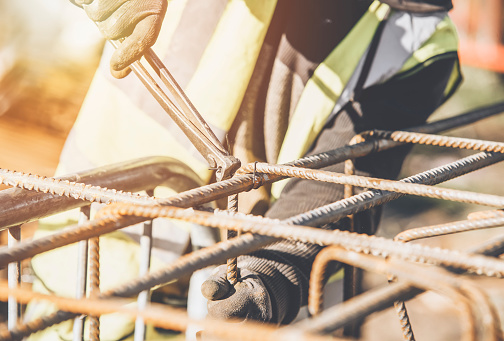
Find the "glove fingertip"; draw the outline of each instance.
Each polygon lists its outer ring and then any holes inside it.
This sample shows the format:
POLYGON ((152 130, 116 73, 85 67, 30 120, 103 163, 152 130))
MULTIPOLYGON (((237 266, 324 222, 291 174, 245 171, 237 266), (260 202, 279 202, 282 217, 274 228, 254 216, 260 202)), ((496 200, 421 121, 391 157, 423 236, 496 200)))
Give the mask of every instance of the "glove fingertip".
POLYGON ((220 278, 217 280, 213 279, 209 279, 204 282, 201 287, 201 291, 204 297, 209 300, 216 300, 220 299, 225 296, 228 292, 230 288, 229 282, 225 279, 220 278))
POLYGON ((137 60, 141 58, 143 51, 139 51, 135 46, 129 46, 131 44, 123 43, 113 52, 110 62, 110 69, 117 72, 120 72, 125 69, 131 64, 137 60))
POLYGON ((121 70, 114 70, 111 66, 110 71, 111 73, 114 78, 119 79, 125 78, 126 76, 130 74, 131 70, 131 68, 129 67, 127 67, 121 70))

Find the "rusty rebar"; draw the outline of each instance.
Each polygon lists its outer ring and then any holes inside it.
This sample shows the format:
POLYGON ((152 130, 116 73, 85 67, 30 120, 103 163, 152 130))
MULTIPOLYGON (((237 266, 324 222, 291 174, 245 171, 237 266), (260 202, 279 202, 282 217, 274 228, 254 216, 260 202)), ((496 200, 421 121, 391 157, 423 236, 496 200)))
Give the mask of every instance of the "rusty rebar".
POLYGON ((415 341, 415 338, 410 319, 407 310, 404 299, 400 300, 394 300, 394 306, 396 313, 399 318, 399 322, 400 322, 403 339, 407 341, 415 341))
POLYGON ((502 210, 490 210, 486 211, 483 211, 473 212, 469 214, 467 218, 470 220, 476 220, 494 218, 499 218, 504 217, 504 211, 502 210))
MULTIPOLYGON (((350 300, 334 306, 330 308, 311 319, 298 322, 296 326, 311 331, 328 333, 344 326, 351 319, 355 316, 367 316, 374 312, 382 310, 392 305, 398 299, 408 300, 418 294, 422 291, 405 283, 390 282, 388 286, 372 290, 350 300)), ((493 256, 504 252, 504 237, 500 236, 491 242, 485 242, 472 248, 469 252, 485 254, 493 256)), ((408 326, 404 326, 403 332, 407 332, 408 326)))
MULTIPOLYGON (((90 266, 89 265, 90 273, 89 279, 90 283, 90 291, 89 293, 90 297, 98 297, 100 294, 100 254, 99 237, 94 237, 89 240, 89 244, 90 266)), ((90 332, 90 341, 100 341, 100 323, 99 316, 94 316, 89 316, 90 332)))
MULTIPOLYGON (((152 235, 153 229, 153 220, 143 222, 143 232, 140 238, 140 253, 139 276, 143 276, 149 273, 151 264, 151 260, 153 241, 152 235)), ((135 321, 134 341, 142 341, 145 339, 146 331, 145 321, 141 317, 137 317, 135 321)), ((137 306, 139 310, 145 309, 149 303, 151 292, 150 290, 144 290, 138 294, 137 301, 137 306)), ((153 190, 147 190, 147 195, 153 196, 154 192, 153 190)))
MULTIPOLYGON (((385 192, 373 190, 361 193, 350 198, 339 201, 310 211, 288 219, 294 224, 301 224, 313 226, 320 226, 327 223, 341 219, 350 214, 354 214, 396 199, 404 195, 400 193, 385 192)), ((418 183, 426 185, 431 185, 440 183, 449 180, 495 163, 504 160, 504 154, 487 153, 483 152, 456 161, 446 165, 429 170, 401 180, 401 182, 412 183, 418 183)))
MULTIPOLYGON (((105 167, 88 172, 66 177, 62 180, 73 182, 83 182, 97 186, 102 186, 106 184, 114 188, 132 192, 148 188, 153 188, 169 177, 173 178, 172 184, 174 188, 182 180, 193 179, 194 183, 198 183, 197 176, 178 161, 173 159, 160 157, 152 157, 105 167), (138 188, 130 188, 131 184, 138 188)), ((21 190, 9 189, 0 192, 0 202, 6 201, 9 205, 1 205, 0 226, 5 227, 13 226, 54 214, 64 209, 70 209, 87 204, 79 200, 52 195, 48 193, 27 193, 21 190), (30 205, 29 212, 26 206, 27 201, 38 205, 30 205)), ((209 202, 236 193, 256 188, 262 184, 272 182, 280 179, 258 174, 255 178, 251 175, 235 177, 220 184, 214 184, 186 192, 184 196, 179 196, 176 202, 159 200, 159 204, 167 204, 177 206, 184 204, 185 207, 195 206, 201 203, 200 195, 207 195, 209 202), (197 201, 191 201, 195 196, 197 201)), ((400 143, 384 140, 385 144, 375 140, 341 148, 310 156, 288 163, 288 165, 303 167, 320 168, 352 158, 364 156, 374 151, 384 150, 400 145, 400 143)), ((504 110, 504 102, 476 109, 460 115, 410 129, 425 133, 433 133, 462 126, 499 113, 504 110)))
MULTIPOLYGON (((248 186, 250 185, 246 183, 249 182, 246 178, 245 181, 242 179, 241 178, 242 184, 243 185, 244 183, 247 187, 248 186)), ((223 188, 224 190, 222 191, 227 193, 226 194, 229 192, 229 188, 223 188)), ((255 179, 250 179, 252 183, 252 187, 253 185, 253 180, 255 179)), ((231 189, 234 191, 237 189, 231 189)), ((220 194, 216 194, 218 195, 222 195, 222 193, 220 194)), ((180 200, 180 198, 176 198, 179 200, 180 200)), ((265 179, 268 180, 268 178, 265 179)), ((339 155, 338 157, 340 157, 339 155)), ((250 176, 249 178, 251 178, 250 176)), ((215 196, 215 193, 214 194, 215 196)))
POLYGON ((489 228, 504 226, 504 217, 500 217, 498 218, 494 218, 466 220, 431 226, 409 229, 397 234, 394 238, 394 240, 406 242, 432 237, 440 236, 457 233, 489 228))
POLYGON ((256 167, 257 171, 264 173, 325 182, 356 186, 372 189, 427 197, 481 205, 485 205, 493 207, 504 207, 504 197, 500 196, 445 188, 436 187, 420 184, 361 176, 353 175, 347 175, 340 173, 281 165, 273 165, 261 163, 257 163, 256 167))
POLYGON ((228 212, 220 211, 214 214, 208 212, 164 206, 147 206, 118 203, 104 207, 97 215, 101 217, 127 216, 131 215, 136 217, 140 216, 151 219, 157 217, 171 218, 178 219, 216 228, 237 230, 243 233, 251 233, 275 238, 265 238, 270 243, 278 239, 288 239, 308 243, 322 245, 339 245, 347 249, 365 253, 371 253, 384 256, 392 256, 402 259, 458 267, 480 274, 500 277, 504 276, 504 262, 490 258, 476 255, 467 255, 457 251, 437 249, 419 245, 409 245, 380 237, 357 234, 339 230, 331 231, 305 226, 297 226, 286 224, 285 222, 258 217, 249 217, 238 214, 233 216, 228 212))
MULTIPOLYGON (((128 201, 148 203, 153 202, 152 198, 145 196, 95 188, 101 186, 108 186, 117 190, 134 192, 151 188, 163 184, 178 191, 193 187, 197 187, 200 183, 196 174, 178 160, 165 157, 149 157, 98 168, 73 175, 69 175, 61 178, 58 185, 57 179, 43 181, 41 177, 26 175, 28 179, 34 180, 32 191, 28 191, 18 188, 11 188, 0 192, 0 205, 1 209, 0 224, 1 229, 22 224, 74 208, 89 205, 85 200, 71 198, 70 194, 92 199, 94 194, 98 202, 117 201, 128 201), (62 196, 54 194, 33 191, 36 184, 45 183, 38 188, 44 190, 56 182, 52 191, 69 196, 62 196), (74 190, 68 188, 66 181, 70 183, 84 183, 92 187, 89 193, 87 188, 78 187, 74 190)), ((25 178, 18 173, 10 178, 14 185, 23 186, 19 181, 25 178)), ((13 172, 2 170, 10 177, 13 172)))
POLYGON ((474 139, 445 136, 404 131, 387 131, 376 130, 368 132, 368 136, 375 136, 379 138, 389 139, 393 141, 404 143, 410 143, 446 147, 471 150, 491 152, 504 153, 504 143, 474 139))
MULTIPOLYGON (((234 257, 227 259, 227 266, 226 277, 228 281, 231 285, 235 285, 238 281, 238 274, 237 257, 234 257)), ((228 197, 228 211, 232 213, 238 212, 238 194, 234 194, 228 197)), ((237 237, 238 235, 237 231, 231 230, 227 230, 227 240, 237 237)))
MULTIPOLYGON (((128 307, 129 300, 114 298, 103 300, 89 298, 80 300, 36 293, 30 290, 20 288, 12 290, 6 289, 5 283, 0 283, 0 299, 4 300, 9 293, 25 304, 33 300, 46 300, 56 305, 61 309, 73 314, 79 314, 98 315, 117 312, 133 318, 140 317, 156 326, 173 330, 184 331, 189 324, 196 323, 203 326, 206 334, 228 340, 238 340, 249 341, 258 339, 275 341, 284 340, 291 340, 294 336, 302 340, 314 340, 318 341, 339 340, 335 338, 308 333, 298 328, 290 327, 279 329, 275 326, 256 322, 248 322, 247 325, 229 323, 225 321, 209 319, 194 321, 189 318, 185 312, 160 304, 152 303, 144 310, 128 307)), ((15 340, 17 335, 0 330, 0 340, 15 340)))
MULTIPOLYGON (((416 240, 432 237, 481 229, 486 228, 502 226, 504 223, 504 217, 500 217, 498 218, 491 218, 476 220, 469 220, 450 223, 432 226, 410 229, 402 232, 395 236, 394 240, 400 241, 405 243, 416 240)), ((396 301, 394 304, 401 323, 404 338, 409 341, 414 339, 411 324, 407 313, 407 309, 404 301, 396 301)))
POLYGON ((0 169, 0 183, 13 187, 61 196, 91 202, 95 202, 107 204, 114 202, 123 201, 139 203, 153 203, 153 199, 139 194, 135 194, 114 189, 109 189, 76 182, 26 173, 0 169))
POLYGON ((309 305, 312 311, 318 312, 321 302, 322 295, 320 282, 324 276, 324 272, 328 262, 334 260, 360 267, 367 270, 393 276, 405 280, 413 285, 423 289, 432 289, 438 291, 454 299, 456 303, 463 303, 467 310, 472 312, 468 331, 467 335, 473 340, 476 336, 476 320, 485 326, 478 332, 486 336, 482 339, 496 340, 502 336, 500 331, 499 322, 493 306, 485 295, 474 285, 469 281, 451 274, 444 272, 439 269, 426 269, 410 263, 406 264, 393 258, 386 260, 366 255, 359 254, 332 246, 324 249, 317 255, 310 278, 310 287, 314 286, 310 291, 309 305))

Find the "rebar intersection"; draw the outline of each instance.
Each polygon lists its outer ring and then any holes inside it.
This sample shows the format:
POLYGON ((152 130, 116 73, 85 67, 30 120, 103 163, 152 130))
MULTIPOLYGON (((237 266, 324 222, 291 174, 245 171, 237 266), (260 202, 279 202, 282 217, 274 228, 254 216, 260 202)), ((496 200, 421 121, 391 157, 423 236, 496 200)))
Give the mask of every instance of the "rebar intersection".
MULTIPOLYGON (((417 239, 501 226, 504 221, 499 211, 485 212, 464 221, 406 231, 393 240, 341 231, 325 231, 315 227, 382 204, 407 194, 475 204, 497 208, 504 208, 504 197, 437 187, 433 185, 504 160, 501 143, 454 138, 411 132, 377 132, 362 133, 362 142, 322 154, 295 161, 286 165, 253 164, 244 166, 232 179, 188 190, 167 199, 159 199, 149 195, 140 196, 129 191, 149 190, 173 177, 186 178, 189 187, 195 187, 196 180, 179 169, 183 166, 173 160, 157 159, 151 164, 165 164, 166 174, 149 179, 148 172, 133 172, 129 182, 142 177, 142 187, 121 185, 114 187, 114 180, 121 171, 120 166, 109 171, 106 187, 124 188, 125 192, 106 189, 88 182, 85 175, 76 182, 44 178, 0 169, 0 179, 3 184, 28 190, 34 206, 57 200, 60 211, 79 206, 86 206, 95 201, 109 204, 89 220, 41 239, 22 241, 0 249, 0 264, 6 266, 61 246, 90 239, 95 251, 91 251, 92 297, 78 300, 67 300, 53 296, 43 297, 17 286, 16 281, 0 286, 1 300, 14 299, 15 304, 26 303, 35 297, 50 300, 62 310, 42 319, 23 323, 17 319, 18 311, 9 315, 9 327, 0 331, 0 340, 15 340, 52 325, 82 314, 96 316, 113 311, 125 310, 116 298, 136 295, 209 265, 222 264, 226 259, 250 252, 283 238, 326 246, 314 264, 310 287, 310 302, 311 318, 283 328, 245 323, 240 325, 198 321, 209 335, 221 339, 247 340, 288 338, 293 335, 300 339, 333 339, 332 333, 337 329, 397 303, 405 339, 414 340, 403 302, 424 290, 433 290, 455 301, 460 305, 465 340, 502 340, 501 325, 496 307, 486 293, 475 285, 469 275, 503 277, 504 262, 495 257, 503 253, 504 239, 499 239, 466 252, 433 248, 405 242, 417 239), (216 228, 242 232, 240 236, 185 255, 162 270, 148 273, 113 290, 99 293, 99 257, 96 240, 99 236, 132 224, 146 222, 159 217, 178 219, 216 228), (287 177, 294 177, 373 189, 282 221, 224 211, 208 212, 195 209, 200 205, 287 177), (476 150, 480 153, 399 181, 368 178, 316 170, 324 166, 395 146, 403 142, 431 144, 476 150), (320 313, 325 264, 333 260, 381 273, 391 278, 390 286, 367 292, 320 313)), ((144 302, 140 309, 127 311, 130 317, 162 327, 184 331, 189 322, 185 314, 144 302)), ((13 230, 25 222, 41 218, 45 214, 24 209, 14 201, 9 204, 16 209, 1 227, 13 230)), ((22 204, 25 191, 10 189, 4 198, 15 197, 22 204)), ((91 333, 91 340, 99 340, 99 322, 95 318, 91 333)), ((448 127, 472 120, 463 115, 461 120, 452 120, 448 127)), ((146 159, 136 165, 134 161, 128 170, 144 168, 146 159)), ((493 114, 504 110, 502 104, 493 108, 493 114)), ((418 131, 433 130, 427 125, 418 131)), ((439 123, 430 124, 440 131, 439 123)), ((480 118, 481 111, 471 116, 480 118)))

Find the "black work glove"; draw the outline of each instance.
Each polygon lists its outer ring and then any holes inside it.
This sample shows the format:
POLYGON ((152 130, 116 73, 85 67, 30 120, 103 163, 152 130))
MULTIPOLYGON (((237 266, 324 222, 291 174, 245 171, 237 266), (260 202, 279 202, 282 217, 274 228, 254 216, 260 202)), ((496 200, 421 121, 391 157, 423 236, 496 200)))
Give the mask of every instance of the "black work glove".
POLYGON ((240 321, 253 320, 267 322, 271 321, 273 317, 272 302, 268 291, 263 281, 258 273, 245 269, 239 269, 239 280, 234 286, 229 283, 226 278, 226 265, 221 265, 215 269, 211 276, 202 284, 201 290, 204 297, 208 299, 208 313, 210 317, 224 319, 232 318, 240 321))
POLYGON ((167 6, 167 0, 69 0, 78 6, 83 8, 90 19, 94 21, 105 38, 109 40, 115 40, 124 39, 113 55, 110 62, 111 72, 114 77, 119 78, 125 77, 130 71, 128 66, 135 61, 141 58, 147 48, 151 47, 155 42, 159 34, 167 6))

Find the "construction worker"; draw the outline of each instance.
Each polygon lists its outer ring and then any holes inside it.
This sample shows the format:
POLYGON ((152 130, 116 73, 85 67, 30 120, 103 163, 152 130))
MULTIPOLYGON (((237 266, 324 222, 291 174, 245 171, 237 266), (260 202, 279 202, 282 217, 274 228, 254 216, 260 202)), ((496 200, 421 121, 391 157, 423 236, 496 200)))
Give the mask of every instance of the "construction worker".
MULTIPOLYGON (((220 139, 227 135, 233 154, 245 163, 257 161, 281 163, 340 147, 348 143, 355 134, 372 129, 394 130, 422 124, 456 89, 461 79, 458 59, 456 29, 446 13, 452 6, 449 0, 385 0, 381 1, 329 0, 171 0, 168 7, 166 0, 74 0, 98 26, 106 39, 124 39, 117 50, 107 47, 78 118, 67 140, 57 173, 63 174, 145 156, 164 155, 180 160, 199 176, 203 185, 213 176, 206 163, 135 77, 127 76, 130 64, 141 57, 147 47, 152 46, 220 139)), ((225 281, 225 267, 219 266, 202 286, 203 295, 208 299, 208 313, 214 317, 251 319, 284 324, 292 321, 306 302, 310 268, 319 246, 283 241, 239 258, 241 281, 231 290, 231 285, 225 281)), ((282 219, 342 199, 344 189, 339 185, 294 179, 245 194, 240 197, 240 211, 282 219)), ((360 158, 356 162, 357 174, 395 179, 409 148, 402 148, 360 158)), ((46 254, 33 258, 33 269, 48 291, 59 292, 67 284, 66 274, 51 282, 48 272, 54 275, 54 263, 61 259, 46 254)), ((102 238, 102 268, 107 266, 107 257, 117 257, 116 249, 136 256, 137 249, 120 233, 102 238)), ((354 224, 364 233, 374 233, 380 217, 379 208, 356 215, 354 224)), ((135 324, 131 321, 123 323, 122 328, 110 327, 102 320, 101 332, 104 339, 122 339, 132 333, 135 324)), ((131 274, 115 276, 101 286, 113 287, 133 275, 137 269, 132 269, 131 274)), ((344 167, 340 163, 325 169, 341 173, 344 167)), ((40 227, 42 232, 56 228, 48 222, 40 227)), ((346 228, 343 222, 323 228, 346 228)), ((52 337, 66 333, 60 329, 52 337)), ((160 238, 169 238, 160 232, 160 238)))

